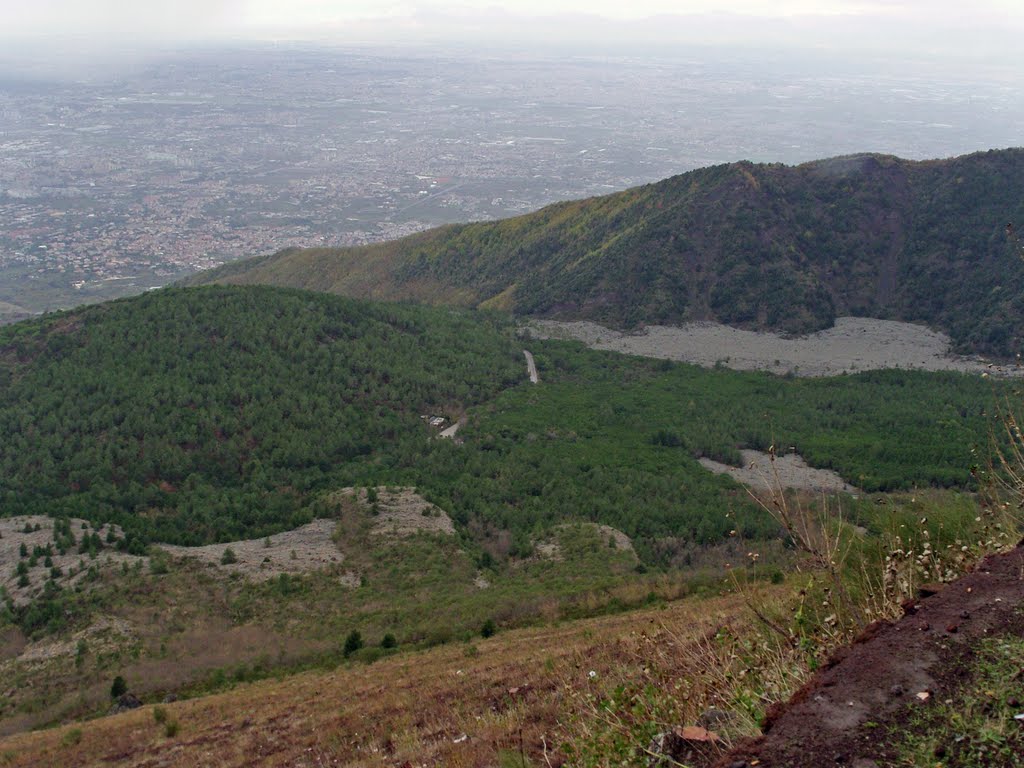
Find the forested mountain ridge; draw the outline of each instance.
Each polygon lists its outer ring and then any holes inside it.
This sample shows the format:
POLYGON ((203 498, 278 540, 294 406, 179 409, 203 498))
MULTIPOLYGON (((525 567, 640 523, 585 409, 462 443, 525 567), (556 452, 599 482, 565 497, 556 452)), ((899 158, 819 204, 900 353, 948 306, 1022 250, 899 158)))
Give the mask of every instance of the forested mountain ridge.
POLYGON ((420 417, 425 413, 455 413, 523 380, 522 354, 507 319, 457 310, 378 304, 287 289, 214 287, 201 289, 169 289, 0 328, 0 503, 4 514, 79 515, 121 524, 131 538, 193 544, 291 528, 309 520, 309 493, 330 477, 334 487, 345 486, 354 472, 383 471, 417 462, 430 432, 420 417))
POLYGON ((1005 232, 1006 222, 1024 219, 1024 149, 1008 149, 924 162, 870 154, 835 158, 793 166, 742 162, 701 169, 608 196, 552 205, 532 214, 501 221, 442 227, 391 242, 351 249, 293 249, 231 264, 190 278, 188 283, 266 283, 384 299, 412 299, 429 303, 495 307, 526 315, 593 320, 618 327, 708 319, 742 327, 802 333, 829 327, 837 316, 852 314, 925 323, 950 333, 958 350, 1006 356, 1016 352, 1024 338, 1024 264, 1012 258, 1005 232))

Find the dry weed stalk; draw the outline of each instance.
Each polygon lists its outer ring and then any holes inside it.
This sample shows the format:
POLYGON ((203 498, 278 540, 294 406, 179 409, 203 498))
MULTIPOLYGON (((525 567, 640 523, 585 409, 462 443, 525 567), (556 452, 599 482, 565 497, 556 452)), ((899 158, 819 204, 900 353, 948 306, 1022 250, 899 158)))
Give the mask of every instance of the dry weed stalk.
MULTIPOLYGON (((867 622, 863 609, 851 596, 843 576, 846 561, 851 549, 850 543, 844 543, 842 509, 838 505, 836 515, 830 514, 827 497, 822 493, 820 509, 816 511, 798 499, 792 499, 785 493, 776 462, 776 451, 774 443, 768 450, 770 473, 760 472, 762 481, 768 490, 767 497, 748 488, 750 497, 780 525, 798 548, 809 557, 811 569, 828 574, 836 610, 844 612, 848 620, 859 626, 867 622)), ((774 629, 779 630, 755 609, 755 615, 774 629)), ((760 469, 752 464, 753 469, 760 469)))
POLYGON ((563 724, 570 764, 583 768, 654 761, 663 766, 678 765, 652 747, 652 738, 682 725, 701 724, 702 715, 719 709, 728 712, 727 724, 714 728, 723 746, 759 732, 759 722, 768 706, 789 696, 807 676, 807 665, 803 651, 754 627, 740 615, 721 617, 721 622, 696 632, 693 621, 657 621, 653 628, 636 632, 614 649, 619 663, 588 681, 584 690, 573 679, 562 682, 572 712, 563 724))
POLYGON ((989 523, 993 530, 989 531, 991 537, 1002 540, 1003 546, 1014 542, 1008 540, 1024 526, 1024 434, 1018 418, 1007 397, 997 407, 997 419, 1006 442, 999 440, 994 433, 991 438, 992 454, 986 478, 979 478, 986 492, 989 513, 993 518, 989 523))

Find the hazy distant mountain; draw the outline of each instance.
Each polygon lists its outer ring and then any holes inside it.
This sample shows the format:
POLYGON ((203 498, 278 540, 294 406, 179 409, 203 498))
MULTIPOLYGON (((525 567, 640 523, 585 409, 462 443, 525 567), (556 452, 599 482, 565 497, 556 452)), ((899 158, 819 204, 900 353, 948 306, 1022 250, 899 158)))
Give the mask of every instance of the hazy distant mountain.
POLYGON ((619 326, 707 319, 744 327, 802 333, 829 327, 836 316, 853 314, 926 323, 950 333, 959 350, 1012 355, 1024 339, 1024 262, 1015 257, 1005 231, 1007 222, 1024 219, 1024 149, 1008 149, 920 163, 882 155, 853 155, 792 166, 743 162, 706 168, 608 196, 552 205, 529 215, 501 221, 442 227, 396 241, 361 248, 289 250, 228 265, 190 278, 191 283, 259 283, 300 287, 356 296, 499 308, 526 315, 588 319, 619 326))

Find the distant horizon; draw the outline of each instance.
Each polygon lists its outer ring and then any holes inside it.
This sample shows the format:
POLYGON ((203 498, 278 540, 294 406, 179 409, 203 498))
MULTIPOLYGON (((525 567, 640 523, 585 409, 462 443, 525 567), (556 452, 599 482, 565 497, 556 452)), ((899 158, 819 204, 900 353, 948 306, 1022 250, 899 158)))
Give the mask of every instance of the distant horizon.
POLYGON ((230 45, 276 41, 325 45, 438 45, 566 48, 694 45, 735 47, 764 46, 780 54, 806 52, 846 55, 855 53, 896 58, 924 56, 939 64, 953 60, 1001 63, 1024 63, 1019 41, 1024 33, 1024 6, 1012 0, 977 0, 965 15, 962 4, 948 0, 781 0, 688 1, 685 6, 665 0, 638 0, 625 6, 601 0, 463 0, 455 4, 441 0, 411 0, 400 3, 359 1, 295 0, 285 9, 269 0, 182 0, 173 4, 144 5, 115 0, 0 0, 0 14, 5 19, 0 60, 86 61, 108 57, 112 50, 126 47, 230 45))
POLYGON ((550 58, 646 61, 650 62, 701 59, 765 64, 791 69, 797 77, 804 68, 810 76, 818 76, 821 66, 834 67, 846 74, 856 71, 863 75, 897 73, 902 76, 943 77, 960 82, 976 81, 986 86, 1001 83, 1017 91, 1020 67, 1024 67, 1024 49, 1006 47, 993 56, 971 49, 960 50, 956 56, 938 56, 925 49, 858 46, 834 47, 794 41, 784 45, 777 39, 756 40, 670 39, 645 40, 621 34, 613 43, 596 39, 525 39, 513 37, 474 40, 421 37, 342 39, 327 37, 316 38, 299 35, 268 38, 235 36, 186 39, 139 40, 99 45, 85 33, 5 40, 0 32, 0 77, 30 80, 83 81, 123 76, 146 66, 177 57, 259 50, 311 50, 386 56, 477 58, 489 60, 544 59, 550 58))

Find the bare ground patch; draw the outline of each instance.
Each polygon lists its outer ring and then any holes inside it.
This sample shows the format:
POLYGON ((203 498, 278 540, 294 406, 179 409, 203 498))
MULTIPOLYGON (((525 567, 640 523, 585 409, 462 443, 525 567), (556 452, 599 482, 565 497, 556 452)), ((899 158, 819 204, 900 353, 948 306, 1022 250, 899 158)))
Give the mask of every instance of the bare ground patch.
POLYGON ((979 358, 958 357, 951 354, 949 336, 923 326, 901 322, 869 318, 837 317, 834 327, 810 335, 788 338, 773 333, 745 331, 716 323, 699 322, 676 326, 648 326, 637 332, 621 332, 586 321, 567 322, 547 320, 531 320, 526 328, 532 335, 542 338, 577 339, 593 349, 686 362, 708 367, 718 364, 737 370, 757 370, 811 377, 829 376, 875 369, 900 368, 1016 376, 1024 373, 1019 367, 995 365, 979 358))
MULTIPOLYGON (((796 765, 817 766, 843 764, 867 768, 910 764, 900 752, 900 737, 920 729, 926 713, 941 702, 958 707, 966 685, 968 693, 972 685, 971 669, 978 645, 988 638, 1019 637, 1023 623, 1020 607, 1024 601, 1024 547, 988 557, 971 573, 935 592, 904 604, 905 616, 894 623, 877 622, 869 626, 853 644, 842 648, 784 705, 769 709, 762 736, 738 747, 716 764, 718 768, 737 766, 771 768, 796 765)), ((935 752, 934 765, 1008 765, 993 748, 991 762, 947 762, 945 753, 935 752)), ((949 732, 948 746, 969 738, 969 731, 949 732)), ((1021 726, 1012 720, 1001 727, 1015 730, 1021 726)), ((986 709, 999 710, 995 700, 985 703, 986 709)), ((996 696, 986 691, 982 697, 996 696)))
POLYGON ((420 532, 437 533, 448 535, 454 535, 454 526, 447 512, 426 500, 416 492, 414 488, 390 488, 382 486, 373 489, 373 494, 366 488, 346 488, 340 492, 342 496, 354 500, 372 516, 373 521, 371 533, 376 535, 407 536, 420 532))
POLYGON ((629 552, 635 556, 635 551, 631 539, 621 531, 610 526, 604 525, 597 525, 598 532, 604 537, 614 540, 616 549, 629 552))
POLYGON ((757 491, 770 491, 780 487, 832 493, 836 492, 859 493, 858 489, 847 483, 834 471, 812 468, 796 453, 776 456, 773 462, 769 454, 754 450, 742 450, 743 466, 735 467, 703 457, 698 460, 705 468, 717 474, 727 474, 739 482, 757 491))
MULTIPOLYGON (((343 564, 344 556, 332 538, 337 522, 330 519, 318 519, 302 527, 264 538, 195 547, 160 545, 162 549, 175 557, 192 558, 206 564, 213 565, 227 573, 238 573, 253 581, 264 581, 284 573, 297 574, 318 570, 343 564), (225 555, 229 549, 232 555, 225 555)), ((359 580, 351 575, 345 576, 350 579, 359 580)))

